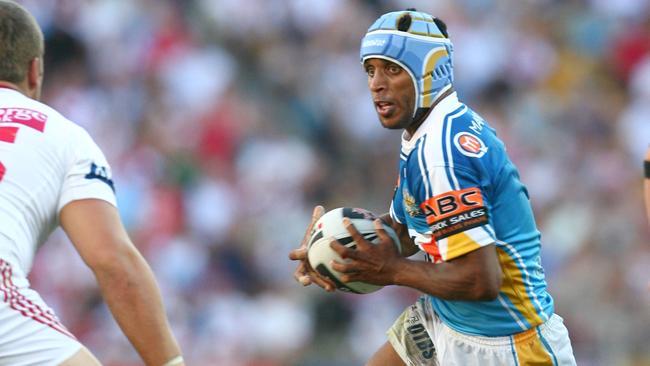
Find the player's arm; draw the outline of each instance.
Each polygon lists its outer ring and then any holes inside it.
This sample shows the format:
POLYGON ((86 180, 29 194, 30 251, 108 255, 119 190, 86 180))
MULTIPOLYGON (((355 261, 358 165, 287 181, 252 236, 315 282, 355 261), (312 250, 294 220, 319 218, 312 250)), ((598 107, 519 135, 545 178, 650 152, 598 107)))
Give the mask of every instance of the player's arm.
POLYGON ((160 292, 151 269, 129 238, 122 224, 117 209, 107 202, 96 199, 87 199, 69 202, 60 212, 61 225, 84 261, 93 271, 99 285, 102 295, 118 324, 147 365, 182 365, 181 351, 170 329, 163 306, 160 292), (176 358, 177 362, 168 362, 176 358))
POLYGON ((331 247, 345 259, 350 259, 347 263, 334 262, 332 268, 345 274, 341 278, 342 282, 362 281, 380 285, 399 285, 413 288, 442 299, 453 300, 488 301, 497 298, 501 286, 502 274, 494 244, 487 245, 445 262, 436 264, 413 260, 400 256, 392 240, 383 229, 379 220, 374 223, 380 240, 380 244, 374 245, 364 239, 349 221, 345 219, 345 224, 357 244, 357 249, 347 248, 334 240, 331 247))
POLYGON ((384 214, 379 217, 383 222, 391 226, 396 233, 400 241, 403 256, 408 257, 417 253, 419 249, 410 236, 408 230, 407 226, 396 221, 392 219, 389 212, 384 214))

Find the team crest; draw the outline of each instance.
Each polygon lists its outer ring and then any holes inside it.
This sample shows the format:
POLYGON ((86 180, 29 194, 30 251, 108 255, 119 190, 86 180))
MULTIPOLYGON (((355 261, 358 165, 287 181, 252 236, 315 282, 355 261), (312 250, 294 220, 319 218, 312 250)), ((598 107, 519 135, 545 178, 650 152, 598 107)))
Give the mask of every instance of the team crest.
POLYGON ((488 150, 484 143, 480 138, 475 135, 468 132, 462 131, 464 132, 457 133, 454 137, 454 143, 456 147, 462 154, 471 157, 481 158, 488 150))
POLYGON ((414 217, 420 212, 414 198, 404 186, 403 188, 403 202, 406 212, 412 217, 414 217))

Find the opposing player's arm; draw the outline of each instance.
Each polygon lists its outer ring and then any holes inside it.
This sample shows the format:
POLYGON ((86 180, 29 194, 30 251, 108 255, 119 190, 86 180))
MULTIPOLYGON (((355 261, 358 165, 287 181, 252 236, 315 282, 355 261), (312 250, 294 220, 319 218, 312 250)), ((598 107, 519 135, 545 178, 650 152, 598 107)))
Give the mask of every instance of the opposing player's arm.
MULTIPOLYGON (((86 199, 69 202, 60 212, 60 221, 63 228, 86 264, 92 269, 99 285, 102 295, 118 324, 147 365, 163 365, 181 354, 180 349, 170 329, 163 306, 160 293, 151 269, 129 238, 122 224, 117 209, 107 202, 96 199, 86 199)), ((172 364, 182 365, 182 360, 172 364)))

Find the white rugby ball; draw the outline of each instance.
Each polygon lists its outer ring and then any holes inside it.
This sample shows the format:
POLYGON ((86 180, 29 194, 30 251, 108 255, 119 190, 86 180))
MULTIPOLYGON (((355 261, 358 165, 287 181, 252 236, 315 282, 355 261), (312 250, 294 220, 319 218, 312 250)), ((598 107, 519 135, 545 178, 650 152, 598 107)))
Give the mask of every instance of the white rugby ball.
MULTIPOLYGON (((347 217, 363 237, 372 243, 376 245, 379 241, 373 222, 378 217, 366 209, 342 207, 326 212, 314 225, 308 245, 308 260, 313 269, 334 282, 339 290, 361 294, 373 292, 379 290, 382 286, 361 282, 353 282, 343 283, 340 279, 341 273, 331 268, 330 262, 334 260, 344 263, 348 260, 342 259, 330 246, 331 239, 335 238, 344 246, 355 249, 356 245, 343 223, 343 218, 347 217)), ((401 254, 401 246, 395 231, 389 226, 384 223, 384 229, 393 240, 401 254)))

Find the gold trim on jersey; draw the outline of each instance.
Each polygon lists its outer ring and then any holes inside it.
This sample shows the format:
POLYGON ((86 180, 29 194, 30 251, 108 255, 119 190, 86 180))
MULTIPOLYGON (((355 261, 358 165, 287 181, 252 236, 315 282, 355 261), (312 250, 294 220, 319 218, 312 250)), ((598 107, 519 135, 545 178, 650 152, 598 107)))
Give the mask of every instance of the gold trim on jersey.
POLYGON ((516 264, 514 259, 502 249, 498 247, 496 248, 502 270, 503 280, 500 291, 506 295, 510 301, 515 307, 521 316, 533 327, 543 323, 544 321, 540 316, 534 306, 527 292, 521 271, 516 264))

